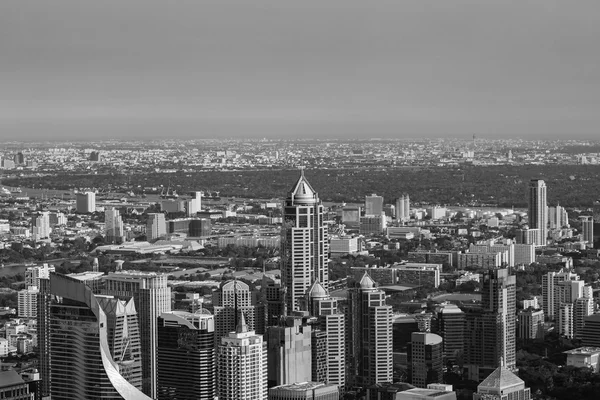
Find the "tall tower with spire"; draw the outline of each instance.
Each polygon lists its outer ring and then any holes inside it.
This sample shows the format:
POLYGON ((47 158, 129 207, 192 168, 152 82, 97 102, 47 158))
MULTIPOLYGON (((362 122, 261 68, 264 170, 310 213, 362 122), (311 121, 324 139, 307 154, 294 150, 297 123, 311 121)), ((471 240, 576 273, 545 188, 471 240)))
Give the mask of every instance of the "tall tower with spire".
POLYGON ((217 349, 218 399, 229 400, 245 399, 252 400, 263 400, 267 398, 267 354, 265 344, 261 335, 256 335, 254 331, 249 330, 244 317, 244 313, 240 311, 236 330, 225 337, 221 338, 221 342, 217 349))
POLYGON ((288 194, 284 204, 284 221, 281 234, 282 282, 286 289, 286 300, 288 311, 299 310, 302 299, 308 291, 314 281, 318 280, 326 290, 328 286, 328 232, 324 220, 324 208, 316 192, 305 178, 304 171, 301 169, 301 175, 288 194))

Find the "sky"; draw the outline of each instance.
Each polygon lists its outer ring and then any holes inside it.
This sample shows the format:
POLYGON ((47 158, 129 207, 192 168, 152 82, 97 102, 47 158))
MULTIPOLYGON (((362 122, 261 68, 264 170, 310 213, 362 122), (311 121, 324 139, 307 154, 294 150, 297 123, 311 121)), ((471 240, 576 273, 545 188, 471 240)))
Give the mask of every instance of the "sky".
POLYGON ((389 137, 393 138, 450 137, 593 138, 600 138, 600 2, 596 0, 216 0, 0 0, 0 140, 26 140, 257 137, 389 137))

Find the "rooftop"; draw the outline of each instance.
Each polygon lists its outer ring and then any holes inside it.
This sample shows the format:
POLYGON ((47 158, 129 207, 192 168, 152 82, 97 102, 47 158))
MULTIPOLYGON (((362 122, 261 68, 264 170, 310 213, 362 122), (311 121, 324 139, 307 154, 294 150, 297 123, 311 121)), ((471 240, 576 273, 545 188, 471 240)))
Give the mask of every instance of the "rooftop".
POLYGON ((0 388, 3 388, 21 384, 24 384, 24 381, 16 371, 12 369, 4 371, 0 371, 0 388))
POLYGON ((566 354, 575 354, 586 355, 599 354, 600 352, 600 347, 581 347, 574 349, 563 352, 566 354))
POLYGON ((485 379, 478 385, 478 389, 495 390, 505 390, 512 387, 519 386, 519 385, 524 387, 524 381, 504 366, 500 366, 495 370, 485 379))

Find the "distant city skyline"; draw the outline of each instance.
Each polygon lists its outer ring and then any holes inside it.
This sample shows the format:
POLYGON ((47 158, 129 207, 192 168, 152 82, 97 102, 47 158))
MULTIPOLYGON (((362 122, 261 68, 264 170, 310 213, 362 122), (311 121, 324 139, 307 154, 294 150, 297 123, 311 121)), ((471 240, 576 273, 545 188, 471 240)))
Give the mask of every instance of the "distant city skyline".
POLYGON ((586 1, 574 3, 559 0, 505 1, 454 0, 442 2, 425 0, 377 1, 339 0, 301 2, 220 0, 166 2, 155 0, 84 2, 73 0, 39 1, 6 0, 0 3, 0 140, 109 138, 312 137, 464 137, 587 138, 597 138, 600 125, 600 57, 595 50, 600 31, 600 2, 586 1))

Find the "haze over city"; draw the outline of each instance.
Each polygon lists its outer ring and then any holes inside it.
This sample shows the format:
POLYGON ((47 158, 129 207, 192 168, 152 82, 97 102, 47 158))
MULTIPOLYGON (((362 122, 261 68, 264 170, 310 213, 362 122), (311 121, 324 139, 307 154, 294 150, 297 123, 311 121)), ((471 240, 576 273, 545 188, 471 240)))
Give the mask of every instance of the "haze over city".
POLYGON ((39 1, 4 0, 0 5, 0 138, 8 140, 204 137, 466 137, 583 138, 596 138, 599 124, 600 74, 596 44, 600 34, 600 3, 592 1, 406 1, 365 1, 347 0, 287 2, 277 1, 186 1, 168 2, 152 0, 85 2, 71 0, 39 1))

